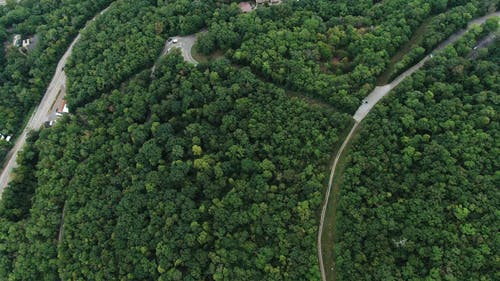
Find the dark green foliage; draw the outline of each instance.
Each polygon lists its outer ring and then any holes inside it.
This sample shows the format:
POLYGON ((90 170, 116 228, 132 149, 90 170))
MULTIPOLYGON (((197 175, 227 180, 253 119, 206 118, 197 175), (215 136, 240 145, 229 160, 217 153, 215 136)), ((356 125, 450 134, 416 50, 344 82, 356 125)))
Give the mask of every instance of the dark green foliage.
POLYGON ((40 220, 36 226, 27 228, 25 239, 29 242, 20 246, 11 276, 23 276, 27 279, 39 278, 39 269, 51 276, 58 273, 65 280, 82 278, 112 280, 124 278, 128 280, 177 280, 175 276, 187 280, 318 280, 315 240, 318 222, 316 215, 322 199, 326 167, 337 138, 337 130, 344 130, 348 117, 317 105, 310 105, 299 99, 287 97, 282 90, 258 80, 247 69, 235 70, 223 61, 208 68, 195 69, 183 63, 179 56, 170 56, 156 70, 156 79, 150 82, 149 71, 141 73, 120 91, 115 90, 81 109, 81 116, 65 120, 42 137, 36 146, 40 153, 37 169, 39 183, 30 221, 40 220), (56 257, 58 222, 65 201, 64 238, 56 257), (33 254, 43 250, 45 262, 33 254), (37 270, 20 272, 20 268, 33 268, 37 270), (54 204, 48 209, 37 204, 54 204), (41 213, 49 219, 44 222, 41 213), (50 191, 51 197, 43 196, 50 191))
POLYGON ((471 34, 430 61, 426 67, 405 81, 380 105, 369 115, 357 140, 353 145, 340 193, 337 221, 337 241, 335 245, 337 280, 498 280, 498 238, 499 228, 498 217, 500 153, 499 146, 500 133, 499 120, 499 73, 500 45, 498 41, 474 61, 465 59, 475 44, 468 44, 471 34))
MULTIPOLYGON (((0 280, 319 280, 316 247, 318 214, 323 197, 330 157, 350 119, 346 112, 353 112, 397 49, 410 39, 413 31, 430 15, 455 10, 450 19, 435 22, 450 32, 464 25, 463 16, 485 13, 491 5, 476 1, 347 1, 307 0, 295 1, 241 15, 232 1, 128 1, 120 0, 88 27, 68 64, 68 99, 75 113, 60 119, 55 127, 41 131, 39 139, 24 150, 16 179, 9 186, 0 205, 0 280), (193 33, 208 24, 210 30, 199 39, 199 50, 208 53, 223 48, 226 59, 195 67, 183 62, 175 51, 157 64, 154 76, 149 72, 167 36, 193 33), (327 101, 329 106, 289 95, 280 87, 327 101)), ((481 50, 473 63, 466 60, 479 32, 448 50, 449 57, 437 57, 425 72, 417 73, 411 81, 402 85, 388 105, 378 107, 354 152, 345 177, 338 221, 340 237, 336 248, 339 280, 419 280, 426 279, 495 280, 495 233, 499 232, 494 216, 498 182, 498 113, 498 53, 481 50)), ((1 104, 0 120, 9 132, 19 127, 20 119, 15 111, 22 102, 22 115, 39 100, 56 60, 82 23, 110 1, 24 1, 22 5, 0 9, 0 23, 28 35, 36 31, 44 39, 29 57, 9 49, 0 74, 1 95, 13 100, 1 104)), ((425 44, 437 45, 431 32, 425 44)), ((410 59, 420 56, 423 50, 417 49, 410 59)))
POLYGON ((132 5, 126 1, 117 1, 106 14, 102 15, 82 33, 82 39, 75 47, 66 69, 68 77, 69 104, 71 108, 90 102, 104 92, 117 87, 138 69, 143 69, 151 65, 158 55, 163 44, 164 40, 159 32, 155 31, 155 23, 163 24, 158 13, 154 13, 154 8, 147 0, 138 0, 132 5))
POLYGON ((35 175, 36 170, 35 166, 38 161, 38 149, 33 145, 38 137, 38 133, 33 133, 27 140, 27 146, 18 157, 19 166, 16 170, 15 177, 11 182, 8 188, 3 191, 0 205, 0 276, 5 277, 12 271, 13 262, 20 245, 23 242, 25 221, 29 216, 30 209, 32 205, 32 199, 35 193, 35 189, 37 185, 37 179, 35 175))
POLYGON ((132 75, 148 67, 152 67, 154 61, 159 55, 168 34, 173 35, 191 33, 202 27, 208 15, 204 11, 211 8, 211 1, 207 1, 202 4, 198 1, 175 1, 157 7, 147 0, 139 0, 132 4, 128 1, 117 1, 113 7, 105 14, 97 18, 82 35, 82 39, 75 47, 71 59, 68 63, 66 70, 68 77, 68 86, 70 94, 68 100, 70 108, 78 107, 90 102, 105 92, 118 87, 132 75), (182 21, 181 28, 176 21, 182 21), (185 14, 189 11, 189 15, 185 14))
MULTIPOLYGON (((328 102, 342 112, 354 113, 360 101, 373 87, 376 79, 386 68, 391 56, 405 43, 426 18, 439 12, 445 12, 446 8, 451 8, 432 22, 423 42, 427 52, 458 29, 462 28, 469 19, 487 11, 478 8, 479 2, 475 1, 465 4, 443 2, 437 6, 436 1, 406 0, 385 1, 373 6, 371 1, 311 1, 292 1, 287 5, 274 6, 268 9, 262 8, 248 14, 211 21, 208 32, 200 36, 197 46, 198 51, 206 55, 220 49, 226 51, 226 55, 237 63, 250 66, 258 75, 269 81, 284 85, 288 89, 301 92, 328 102)), ((408 62, 421 57, 423 52, 412 54, 408 62)))

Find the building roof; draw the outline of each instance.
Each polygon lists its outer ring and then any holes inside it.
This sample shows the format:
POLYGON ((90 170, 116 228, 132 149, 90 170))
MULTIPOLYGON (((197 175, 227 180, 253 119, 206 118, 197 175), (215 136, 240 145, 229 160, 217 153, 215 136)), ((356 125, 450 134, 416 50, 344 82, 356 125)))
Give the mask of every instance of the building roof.
POLYGON ((252 11, 252 8, 249 2, 240 2, 239 5, 240 9, 243 13, 247 13, 252 11))
POLYGON ((57 109, 57 112, 60 113, 69 113, 69 110, 67 106, 66 101, 64 98, 61 103, 57 109))

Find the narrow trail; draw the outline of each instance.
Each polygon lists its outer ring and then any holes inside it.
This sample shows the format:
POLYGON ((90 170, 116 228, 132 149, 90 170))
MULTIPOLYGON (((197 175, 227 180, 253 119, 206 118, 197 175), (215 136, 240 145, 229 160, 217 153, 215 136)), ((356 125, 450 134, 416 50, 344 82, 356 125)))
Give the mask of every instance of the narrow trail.
POLYGON ((336 156, 333 164, 331 168, 330 178, 326 192, 321 214, 317 240, 318 244, 317 247, 319 264, 322 281, 327 281, 323 262, 322 243, 322 237, 326 212, 328 206, 330 193, 332 188, 333 180, 337 165, 342 154, 345 148, 350 141, 354 132, 358 126, 376 104, 393 89, 396 87, 405 79, 421 68, 425 63, 427 61, 432 58, 435 53, 454 43, 464 35, 467 31, 471 29, 473 25, 483 24, 488 18, 500 16, 500 10, 481 17, 471 20, 468 24, 466 29, 460 30, 438 45, 431 53, 416 64, 397 77, 390 83, 382 86, 378 86, 363 100, 362 104, 357 110, 353 116, 355 122, 349 134, 345 139, 336 156))
POLYGON ((331 187, 333 183, 333 180, 337 165, 342 154, 345 148, 350 141, 355 131, 359 124, 360 123, 356 121, 353 126, 349 133, 345 139, 342 145, 338 151, 333 163, 330 175, 329 180, 328 188, 325 195, 326 200, 324 205, 322 209, 319 228, 318 235, 317 239, 318 239, 317 247, 320 266, 321 272, 322 280, 326 280, 326 276, 323 265, 322 244, 322 238, 324 221, 328 204, 328 199, 330 195, 331 191, 331 187))

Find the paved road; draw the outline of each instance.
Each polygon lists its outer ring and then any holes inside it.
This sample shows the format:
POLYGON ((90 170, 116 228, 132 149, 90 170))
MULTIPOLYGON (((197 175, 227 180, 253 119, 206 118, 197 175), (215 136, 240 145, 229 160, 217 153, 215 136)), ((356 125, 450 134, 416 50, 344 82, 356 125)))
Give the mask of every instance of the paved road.
POLYGON ((182 55, 186 61, 190 62, 196 65, 198 62, 193 58, 191 54, 192 48, 196 40, 196 36, 197 35, 194 34, 186 36, 181 37, 181 36, 172 37, 171 39, 173 39, 171 42, 167 41, 161 55, 162 56, 166 54, 171 50, 174 48, 180 48, 181 50, 182 55), (177 43, 173 43, 176 39, 177 43))
MULTIPOLYGON (((196 34, 192 34, 184 37, 178 36, 169 38, 165 43, 165 45, 159 57, 161 57, 167 54, 174 48, 181 48, 181 53, 184 59, 185 60, 194 64, 197 65, 198 63, 191 55, 192 48, 196 40, 196 34), (172 42, 177 39, 176 43, 172 42)), ((152 67, 151 76, 153 77, 156 66, 156 62, 152 67)))
MULTIPOLYGON (((57 98, 60 90, 63 96, 65 94, 66 76, 62 69, 71 53, 72 49, 77 41, 80 39, 80 34, 78 34, 60 60, 58 64, 54 75, 39 105, 35 108, 34 112, 20 136, 18 137, 14 146, 6 157, 6 162, 0 176, 0 199, 4 189, 10 181, 12 171, 17 165, 16 161, 19 150, 21 151, 25 143, 28 132, 39 129, 44 123, 46 121, 53 118, 52 106, 57 98)), ((108 7, 99 13, 102 14, 107 11, 108 7)), ((95 21, 95 17, 89 21, 95 21)), ((82 30, 83 30, 88 26, 86 25, 82 30)))
POLYGON ((442 50, 449 45, 454 43, 470 29, 474 25, 480 24, 484 23, 487 19, 496 16, 500 16, 500 12, 495 12, 473 20, 468 24, 467 28, 459 31, 454 34, 440 44, 430 53, 432 54, 427 56, 419 62, 397 77, 390 83, 383 86, 379 86, 374 89, 363 101, 361 105, 356 112, 353 117, 358 123, 363 120, 377 102, 386 95, 393 89, 401 83, 404 79, 412 74, 419 69, 424 65, 426 61, 432 58, 433 54, 442 50))
POLYGON ((500 16, 500 12, 495 12, 470 21, 466 29, 460 31, 454 34, 446 40, 441 43, 429 56, 427 56, 415 65, 397 77, 390 83, 386 85, 377 87, 365 98, 353 117, 355 123, 349 134, 344 141, 335 158, 331 170, 330 177, 321 214, 317 240, 318 244, 317 248, 318 254, 319 264, 322 280, 326 281, 326 273, 324 268, 322 252, 322 236, 326 212, 332 187, 333 179, 339 159, 348 143, 349 143, 355 130, 361 122, 380 99, 381 99, 386 95, 407 77, 412 74, 423 66, 427 60, 432 59, 433 54, 443 49, 447 46, 455 42, 471 28, 474 24, 482 24, 489 18, 496 16, 500 16))

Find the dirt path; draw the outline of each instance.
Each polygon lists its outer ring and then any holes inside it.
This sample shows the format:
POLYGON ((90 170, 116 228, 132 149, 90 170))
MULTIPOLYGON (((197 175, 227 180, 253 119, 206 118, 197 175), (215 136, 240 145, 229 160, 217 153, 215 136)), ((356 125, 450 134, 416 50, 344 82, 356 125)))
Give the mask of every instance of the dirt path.
POLYGON ((360 123, 356 121, 353 126, 349 133, 345 139, 342 145, 338 151, 333 163, 331 170, 328 186, 325 196, 325 201, 322 209, 319 228, 317 242, 317 248, 319 261, 322 280, 326 280, 326 276, 323 264, 322 245, 322 240, 321 242, 322 237, 324 221, 325 217, 332 185, 334 176, 338 162, 345 148, 349 142, 352 137, 354 132, 359 124, 360 123))
POLYGON ((394 79, 391 83, 381 86, 376 87, 363 101, 361 105, 353 116, 355 123, 349 134, 344 141, 336 156, 332 166, 328 186, 326 192, 321 214, 317 240, 318 244, 317 248, 318 254, 319 264, 322 280, 327 281, 323 262, 322 247, 322 237, 325 217, 331 191, 334 176, 338 161, 344 149, 351 139, 353 133, 359 124, 367 115, 376 104, 393 89, 399 85, 403 80, 421 68, 427 60, 432 59, 434 53, 442 50, 449 45, 454 43, 470 29, 474 25, 483 23, 488 19, 495 16, 500 16, 500 11, 498 11, 470 21, 466 29, 458 31, 434 49, 432 53, 394 79))

